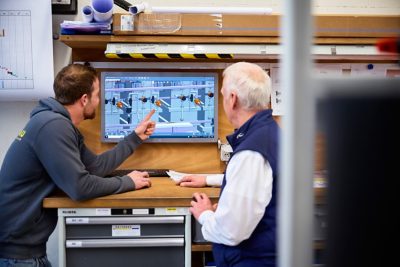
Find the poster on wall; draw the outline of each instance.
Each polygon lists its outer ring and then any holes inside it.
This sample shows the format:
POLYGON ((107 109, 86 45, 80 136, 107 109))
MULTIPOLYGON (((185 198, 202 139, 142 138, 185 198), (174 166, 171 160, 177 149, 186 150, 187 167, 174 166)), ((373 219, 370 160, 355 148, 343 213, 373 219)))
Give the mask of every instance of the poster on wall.
POLYGON ((0 101, 34 101, 44 97, 53 96, 52 86, 54 77, 53 60, 51 1, 47 0, 29 1, 31 0, 15 0, 11 1, 0 1, 0 101))
POLYGON ((271 99, 271 107, 273 111, 273 115, 276 116, 280 116, 284 115, 282 102, 283 100, 282 94, 282 90, 280 78, 280 68, 278 64, 271 64, 270 74, 271 76, 271 84, 272 88, 271 99))

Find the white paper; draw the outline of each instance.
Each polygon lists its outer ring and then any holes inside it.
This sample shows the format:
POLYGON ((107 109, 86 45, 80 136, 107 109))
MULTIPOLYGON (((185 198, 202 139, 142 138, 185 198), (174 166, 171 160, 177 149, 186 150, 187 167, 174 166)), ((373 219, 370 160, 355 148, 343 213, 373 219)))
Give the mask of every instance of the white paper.
POLYGON ((340 78, 342 75, 342 65, 340 64, 316 64, 314 68, 314 74, 319 78, 340 78))
POLYGON ((51 1, 45 0, 32 1, 28 0, 15 0, 11 1, 0 1, 0 101, 30 101, 54 95, 53 90, 54 71, 53 66, 52 20, 51 7, 51 1))
POLYGON ((141 226, 139 225, 112 225, 112 236, 121 237, 131 237, 140 236, 141 234, 141 226))
POLYGON ((216 175, 214 174, 195 174, 187 173, 177 172, 172 170, 168 170, 170 171, 167 171, 167 173, 171 179, 175 182, 179 182, 184 176, 193 175, 203 175, 201 176, 216 175))
POLYGON ((168 170, 170 171, 167 171, 167 173, 172 180, 176 182, 180 181, 184 176, 189 175, 189 174, 177 172, 172 170, 168 170))
POLYGON ((134 16, 132 15, 121 15, 121 31, 133 31, 134 29, 134 16))
POLYGON ((351 76, 356 77, 377 77, 379 78, 386 77, 387 65, 385 64, 378 64, 367 63, 363 64, 351 64, 351 76))

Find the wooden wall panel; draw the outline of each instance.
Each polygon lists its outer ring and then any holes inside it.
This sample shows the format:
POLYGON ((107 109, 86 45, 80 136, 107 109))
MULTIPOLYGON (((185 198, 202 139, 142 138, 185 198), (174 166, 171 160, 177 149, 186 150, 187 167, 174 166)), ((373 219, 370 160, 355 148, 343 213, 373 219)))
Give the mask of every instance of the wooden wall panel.
MULTIPOLYGON (((178 62, 182 60, 155 60, 111 59, 105 58, 104 53, 107 43, 228 43, 232 44, 279 43, 279 38, 266 36, 206 36, 134 35, 126 36, 106 35, 102 36, 90 35, 64 35, 60 40, 72 48, 72 61, 105 62, 178 62)), ((220 173, 224 171, 226 164, 220 161, 219 156, 220 154, 216 144, 193 143, 189 144, 163 144, 145 143, 121 165, 121 168, 139 169, 146 168, 164 168, 173 169, 177 171, 193 173, 220 173)), ((339 20, 343 28, 350 28, 354 25, 348 21, 355 20, 362 23, 361 28, 375 29, 373 27, 394 28, 389 25, 397 25, 400 17, 396 16, 382 18, 358 17, 347 16, 342 17, 334 16, 316 17, 316 23, 319 29, 329 29, 332 25, 336 27, 339 20), (376 26, 372 21, 381 21, 376 26)), ((338 34, 330 32, 326 34, 316 34, 315 44, 375 44, 378 36, 387 36, 379 33, 366 35, 362 32, 355 35, 353 31, 338 34), (351 38, 349 36, 358 36, 351 38)), ((96 119, 82 123, 80 129, 85 137, 85 142, 94 153, 101 153, 113 147, 114 144, 100 142, 100 114, 99 110, 96 119)), ((397 57, 371 56, 334 57, 330 56, 323 57, 319 56, 313 59, 318 63, 367 63, 371 62, 378 63, 398 63, 397 57)), ((325 142, 323 134, 317 132, 314 145, 315 170, 322 170, 326 169, 325 160, 325 142)), ((226 142, 225 136, 232 133, 233 129, 226 117, 222 105, 222 97, 219 92, 219 128, 218 133, 222 142, 226 142)), ((262 58, 236 59, 230 59, 218 60, 218 62, 231 63, 243 60, 262 63, 279 63, 279 56, 266 56, 262 58)), ((400 76, 399 69, 387 70, 387 77, 400 76)), ((185 60, 185 62, 211 62, 214 60, 185 60)), ((343 75, 350 75, 350 69, 343 69, 343 75)), ((276 122, 281 126, 281 117, 275 117, 276 122)))
MULTIPOLYGON (((280 36, 281 26, 281 15, 274 14, 266 15, 244 14, 223 14, 217 18, 212 14, 178 14, 142 13, 138 14, 134 21, 135 24, 132 31, 121 30, 121 16, 126 14, 115 13, 113 19, 114 26, 113 31, 114 36, 166 35, 167 36, 181 36, 185 37, 194 36, 250 36, 275 37, 280 36), (165 31, 159 27, 153 28, 152 25, 162 25, 163 23, 168 26, 165 31)), ((380 15, 317 15, 313 17, 315 37, 381 37, 398 36, 396 30, 400 22, 400 16, 380 15)))
MULTIPOLYGON (((123 163, 120 168, 138 169, 155 168, 166 168, 178 171, 192 173, 222 173, 227 165, 219 160, 220 154, 216 143, 209 144, 205 143, 169 144, 162 144, 146 143, 137 148, 139 149, 123 163)), ((101 124, 100 111, 98 108, 96 119, 82 122, 80 126, 80 130, 85 137, 85 141, 88 147, 95 153, 101 153, 113 147, 116 144, 104 143, 100 142, 100 132, 101 124)), ((322 132, 317 132, 314 145, 315 170, 323 170, 326 168, 325 161, 325 140, 322 132)), ((218 97, 219 127, 218 134, 222 142, 226 142, 226 135, 233 133, 233 128, 225 116, 222 103, 222 95, 218 91, 218 97)), ((399 69, 395 69, 389 69, 387 73, 389 77, 400 75, 399 69)), ((282 117, 277 116, 273 118, 282 126, 282 117)), ((349 75, 351 70, 344 69, 343 73, 349 75)), ((222 70, 218 70, 220 74, 222 70)), ((220 76, 220 82, 222 81, 220 76)))

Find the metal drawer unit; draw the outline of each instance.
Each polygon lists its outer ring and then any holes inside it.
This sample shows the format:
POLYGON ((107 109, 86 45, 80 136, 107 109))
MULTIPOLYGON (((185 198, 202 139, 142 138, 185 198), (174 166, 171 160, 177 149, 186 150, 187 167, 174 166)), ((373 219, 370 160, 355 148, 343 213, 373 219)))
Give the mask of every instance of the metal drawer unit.
POLYGON ((95 209, 62 209, 58 209, 59 223, 59 267, 72 267, 95 266, 99 267, 112 266, 122 267, 127 266, 142 266, 151 267, 155 266, 176 267, 191 267, 191 217, 188 208, 160 208, 138 209, 113 209, 109 208, 95 209))

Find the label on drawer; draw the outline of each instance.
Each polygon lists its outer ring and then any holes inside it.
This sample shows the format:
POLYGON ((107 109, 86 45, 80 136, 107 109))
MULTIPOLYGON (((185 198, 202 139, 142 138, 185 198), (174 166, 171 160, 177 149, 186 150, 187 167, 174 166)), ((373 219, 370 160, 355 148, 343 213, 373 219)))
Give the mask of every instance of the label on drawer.
POLYGON ((176 208, 166 208, 165 211, 165 213, 169 215, 176 214, 178 213, 178 209, 176 208))
POLYGON ((127 237, 129 237, 140 236, 141 228, 140 230, 140 225, 112 225, 112 236, 127 237))
POLYGON ((111 215, 111 209, 109 208, 97 208, 96 211, 96 215, 108 216, 111 215))
POLYGON ((73 217, 71 218, 66 218, 66 224, 88 224, 89 222, 89 218, 87 217, 73 217))
POLYGON ((68 240, 67 242, 66 240, 66 247, 69 248, 78 247, 82 247, 82 242, 80 241, 72 241, 68 240))
POLYGON ((149 209, 132 209, 132 214, 135 215, 145 215, 149 214, 149 209))

